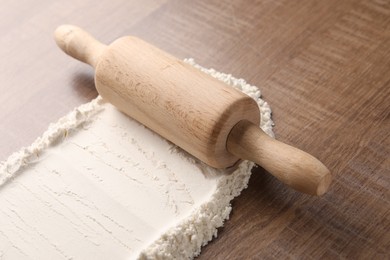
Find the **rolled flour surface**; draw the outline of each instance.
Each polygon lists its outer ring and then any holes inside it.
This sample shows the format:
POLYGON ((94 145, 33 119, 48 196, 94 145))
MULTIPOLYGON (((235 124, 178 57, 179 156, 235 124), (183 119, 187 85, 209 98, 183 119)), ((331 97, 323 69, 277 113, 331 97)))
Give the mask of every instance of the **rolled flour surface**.
MULTIPOLYGON (((77 108, 54 124, 50 125, 48 130, 30 146, 15 153, 0 165, 0 255, 5 259, 35 258, 40 259, 105 259, 192 258, 200 253, 201 247, 217 235, 217 230, 229 216, 231 210, 230 201, 247 186, 253 164, 244 160, 233 173, 208 167, 183 151, 117 110, 99 97, 91 102, 77 108)), ((229 75, 201 67, 189 58, 190 64, 240 90, 255 99, 261 108, 262 117, 261 128, 272 136, 271 109, 261 98, 259 89, 229 75)))

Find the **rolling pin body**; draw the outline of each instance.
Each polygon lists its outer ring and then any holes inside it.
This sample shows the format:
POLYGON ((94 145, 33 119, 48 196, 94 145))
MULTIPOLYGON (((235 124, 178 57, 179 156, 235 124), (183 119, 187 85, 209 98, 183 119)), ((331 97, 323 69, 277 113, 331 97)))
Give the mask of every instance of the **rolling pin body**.
POLYGON ((181 61, 149 44, 135 37, 124 37, 113 42, 101 56, 96 67, 95 82, 98 91, 102 97, 109 101, 122 111, 209 165, 218 168, 224 168, 232 166, 239 158, 226 150, 227 139, 231 129, 241 120, 246 119, 258 125, 260 121, 258 104, 250 97, 235 89, 226 87, 222 82, 181 61))
POLYGON ((281 181, 300 191, 319 196, 327 191, 331 181, 331 176, 328 169, 318 160, 305 152, 270 138, 259 127, 260 115, 257 103, 251 98, 204 73, 149 44, 135 37, 123 37, 106 46, 98 42, 87 33, 75 26, 65 25, 57 29, 55 35, 57 44, 68 54, 95 67, 95 84, 100 95, 119 109, 185 150, 207 164, 217 168, 225 168, 234 165, 240 158, 252 160, 262 166, 281 181))

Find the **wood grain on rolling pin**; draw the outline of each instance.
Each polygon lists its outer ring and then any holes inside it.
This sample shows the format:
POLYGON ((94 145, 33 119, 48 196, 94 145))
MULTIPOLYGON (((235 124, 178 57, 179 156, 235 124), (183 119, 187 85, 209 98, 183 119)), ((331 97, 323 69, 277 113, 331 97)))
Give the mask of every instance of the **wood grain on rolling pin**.
POLYGON ((232 88, 228 88, 218 80, 179 60, 149 44, 135 37, 124 37, 111 44, 101 57, 95 72, 96 86, 100 94, 123 111, 198 158, 210 165, 219 168, 231 167, 239 158, 226 151, 226 143, 231 129, 240 121, 246 119, 258 125, 260 121, 260 114, 257 104, 248 96, 232 88))
POLYGON ((272 139, 263 132, 259 126, 260 112, 256 103, 252 98, 234 89, 163 51, 135 37, 124 37, 115 41, 107 47, 96 40, 88 33, 74 25, 62 25, 55 30, 55 38, 58 45, 65 53, 95 67, 95 84, 101 96, 119 108, 119 109, 207 164, 217 168, 231 167, 240 159, 248 159, 259 164, 280 180, 296 190, 314 195, 323 195, 328 189, 332 179, 329 170, 316 158, 296 148, 272 139))

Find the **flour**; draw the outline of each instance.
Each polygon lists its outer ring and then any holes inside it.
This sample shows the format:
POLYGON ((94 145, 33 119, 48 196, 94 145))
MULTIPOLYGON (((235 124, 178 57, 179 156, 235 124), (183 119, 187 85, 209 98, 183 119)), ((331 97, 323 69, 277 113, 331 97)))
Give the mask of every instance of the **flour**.
MULTIPOLYGON (((2 226, 0 233, 0 255, 7 259, 31 258, 44 259, 64 259, 191 258, 199 254, 202 246, 207 244, 217 233, 217 228, 221 227, 231 212, 230 201, 247 186, 253 162, 243 161, 233 173, 208 167, 172 144, 121 113, 99 97, 91 102, 77 108, 56 123, 49 126, 48 130, 31 145, 12 155, 0 165, 0 222, 2 226)), ((261 128, 272 137, 271 109, 260 97, 259 89, 229 75, 201 67, 189 58, 188 63, 238 89, 255 99, 261 108, 261 128)))

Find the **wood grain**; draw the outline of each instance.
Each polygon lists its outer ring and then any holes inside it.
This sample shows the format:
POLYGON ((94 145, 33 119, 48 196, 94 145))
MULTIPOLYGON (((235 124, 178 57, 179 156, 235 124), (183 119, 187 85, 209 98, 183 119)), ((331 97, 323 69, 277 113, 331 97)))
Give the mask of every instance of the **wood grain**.
POLYGON ((261 87, 262 94, 272 107, 277 138, 307 151, 320 159, 333 172, 334 184, 324 197, 316 198, 300 194, 284 186, 259 167, 255 170, 247 190, 233 202, 233 211, 230 219, 219 232, 218 238, 203 249, 199 259, 253 258, 278 259, 289 258, 310 259, 314 258, 389 259, 390 244, 390 2, 385 0, 339 1, 302 0, 298 1, 216 1, 135 0, 101 1, 17 1, 3 0, 0 12, 0 67, 1 71, 0 98, 0 158, 5 159, 10 153, 31 142, 44 131, 49 123, 64 115, 72 108, 96 96, 91 69, 65 57, 56 47, 52 35, 55 28, 62 23, 79 24, 105 43, 124 35, 134 34, 180 58, 193 57, 200 64, 244 78, 250 83, 261 87))
POLYGON ((259 109, 257 103, 251 98, 236 89, 231 88, 227 89, 223 83, 188 64, 136 37, 123 37, 110 44, 109 49, 102 56, 96 68, 95 84, 98 91, 102 97, 112 103, 122 111, 207 164, 217 168, 225 168, 233 166, 240 158, 226 151, 226 142, 230 131, 236 123, 244 119, 260 124, 259 109))
POLYGON ((234 166, 239 159, 249 160, 259 164, 279 180, 297 190, 313 195, 323 195, 328 189, 332 179, 329 171, 322 163, 312 156, 298 149, 271 138, 259 128, 260 112, 257 104, 252 98, 193 67, 189 64, 134 36, 127 36, 117 39, 107 46, 94 39, 89 33, 74 25, 60 25, 55 32, 55 39, 58 46, 68 55, 95 68, 95 85, 99 95, 123 112, 210 166, 217 168, 228 168, 234 166))

